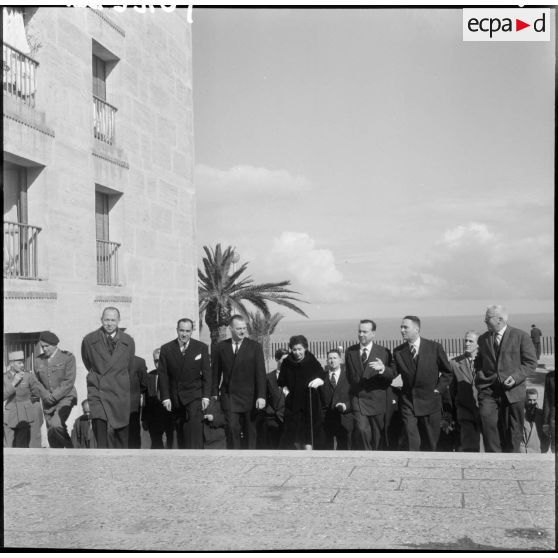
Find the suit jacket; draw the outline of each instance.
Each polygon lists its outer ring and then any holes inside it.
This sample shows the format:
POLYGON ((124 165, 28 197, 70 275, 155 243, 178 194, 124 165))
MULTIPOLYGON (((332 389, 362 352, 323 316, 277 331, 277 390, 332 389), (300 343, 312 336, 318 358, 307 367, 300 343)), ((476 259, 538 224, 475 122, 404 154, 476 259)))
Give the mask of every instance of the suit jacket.
POLYGON ((128 425, 130 412, 130 377, 134 369, 135 344, 133 338, 124 332, 119 330, 117 334, 117 342, 112 356, 109 351, 104 330, 100 328, 85 336, 82 342, 81 350, 83 363, 88 371, 86 380, 89 405, 92 418, 106 420, 111 427, 115 429, 122 428, 128 425))
POLYGON ((277 370, 273 370, 267 374, 266 378, 267 392, 267 403, 265 412, 268 423, 276 423, 278 425, 284 422, 285 400, 285 396, 281 387, 278 386, 277 370))
POLYGON ((545 378, 543 405, 543 424, 553 426, 554 428, 555 422, 555 372, 554 370, 548 372, 545 378))
POLYGON ((396 374, 391 353, 388 349, 374 343, 364 367, 360 358, 360 345, 356 344, 349 347, 346 352, 345 359, 345 364, 347 372, 347 377, 351 387, 351 405, 353 410, 358 411, 364 415, 371 416, 382 414, 386 412, 386 392, 396 374), (377 358, 381 359, 385 367, 384 373, 380 374, 369 365, 377 358))
POLYGON ((336 386, 331 383, 329 370, 326 366, 325 373, 324 384, 318 388, 323 412, 323 417, 326 422, 329 416, 339 417, 342 424, 346 430, 352 430, 353 418, 351 412, 351 403, 350 386, 345 369, 345 365, 341 364, 341 368, 338 380, 336 386), (345 411, 341 412, 335 407, 339 403, 345 404, 345 411))
POLYGON ((478 350, 475 365, 477 373, 475 382, 481 397, 483 391, 493 387, 497 382, 501 384, 509 403, 524 402, 526 392, 525 379, 536 370, 537 360, 534 346, 528 333, 508 325, 500 342, 498 354, 496 354, 493 345, 493 337, 491 332, 486 332, 478 338, 478 350), (503 382, 510 375, 515 381, 515 385, 510 389, 504 387, 503 382))
POLYGON ((134 367, 130 375, 130 413, 139 412, 140 410, 141 394, 146 392, 147 388, 147 369, 145 359, 134 355, 134 367))
POLYGON ((37 411, 30 397, 39 398, 40 394, 38 381, 32 373, 25 371, 23 377, 15 387, 11 384, 13 376, 11 372, 5 372, 3 378, 3 398, 4 404, 3 417, 4 425, 15 429, 19 423, 33 423, 37 418, 37 411))
POLYGON ((56 353, 50 359, 44 354, 39 355, 35 361, 35 372, 38 380, 45 415, 54 414, 56 410, 62 407, 67 406, 73 407, 77 402, 77 392, 75 388, 76 370, 76 359, 72 353, 58 349, 56 353))
POLYGON ((160 352, 158 370, 161 401, 170 399, 173 408, 188 404, 197 399, 209 398, 211 393, 211 373, 208 348, 206 344, 191 338, 183 356, 178 339, 174 340, 163 345, 160 352))
POLYGON ((449 386, 452 378, 453 371, 446 354, 441 344, 421 337, 419 352, 414 362, 408 343, 404 343, 395 348, 393 354, 397 371, 402 376, 401 403, 412 407, 415 416, 425 416, 441 411, 442 404, 441 395, 449 386))
POLYGON ((212 348, 212 364, 213 372, 212 395, 218 395, 220 385, 220 392, 223 397, 221 401, 224 410, 228 410, 232 412, 246 412, 254 409, 256 398, 266 399, 266 374, 265 363, 262 346, 257 342, 248 338, 244 338, 236 355, 233 352, 232 340, 228 339, 218 343, 212 348))
POLYGON ((453 371, 453 376, 450 391, 456 407, 456 417, 458 421, 465 420, 474 421, 479 418, 479 412, 477 399, 478 397, 474 381, 476 373, 474 369, 474 362, 472 366, 469 360, 465 354, 456 357, 450 361, 453 371))

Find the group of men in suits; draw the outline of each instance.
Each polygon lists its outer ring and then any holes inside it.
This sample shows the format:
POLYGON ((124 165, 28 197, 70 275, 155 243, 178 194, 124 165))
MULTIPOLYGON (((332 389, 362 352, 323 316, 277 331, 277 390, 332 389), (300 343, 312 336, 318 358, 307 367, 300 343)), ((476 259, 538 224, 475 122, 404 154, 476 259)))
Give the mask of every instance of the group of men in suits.
MULTIPOLYGON (((376 323, 369 319, 359 321, 358 343, 347 348, 343 365, 339 349, 328 351, 325 380, 317 388, 323 413, 317 447, 325 449, 398 449, 388 435, 394 402, 399 410, 407 450, 436 450, 441 428, 442 397, 449 393, 460 431, 460 446, 463 451, 479 451, 481 435, 486 452, 519 452, 523 434, 525 407, 525 380, 536 369, 537 357, 529 334, 508 325, 508 314, 502 306, 492 305, 485 312, 486 333, 466 332, 464 340, 465 353, 449 361, 441 344, 421 337, 421 320, 409 314, 401 322, 402 343, 392 351, 375 343, 376 323)), ((143 405, 144 427, 149 429, 153 448, 163 448, 163 433, 169 446, 190 449, 204 448, 203 425, 216 414, 207 410, 218 399, 225 417, 227 448, 279 448, 285 399, 276 377, 287 350, 276 353, 277 369, 267 375, 262 345, 249 338, 246 321, 241 315, 231 316, 230 338, 213 345, 211 357, 207 345, 193 338, 194 322, 186 317, 177 322, 177 337, 154 352, 155 369, 148 374, 144 360, 136 356, 134 339, 119 327, 120 314, 117 308, 109 307, 103 310, 100 328, 84 336, 80 353, 87 372, 87 425, 98 448, 140 448, 140 412, 143 405)), ((41 399, 51 447, 73 447, 65 425, 77 397, 74 385, 76 370, 74 355, 58 348, 59 338, 51 332, 42 332, 40 339, 42 353, 36 361, 37 382, 26 377, 16 358, 4 381, 4 392, 16 401, 27 397, 31 403, 24 408, 31 414, 32 397, 41 399)), ((5 431, 12 441, 30 437, 5 424, 5 431)), ((545 426, 554 433, 554 414, 545 426)))
MULTIPOLYGON (((486 452, 519 452, 524 432, 526 378, 535 371, 537 360, 534 346, 528 334, 507 324, 507 311, 501 305, 492 305, 486 310, 485 321, 487 332, 482 335, 470 330, 464 336, 464 353, 450 361, 440 343, 423 338, 420 334, 421 322, 417 316, 405 316, 400 324, 403 343, 391 351, 375 343, 376 325, 373 320, 361 320, 358 332, 359 343, 347 348, 344 366, 340 364, 340 352, 334 349, 328 353, 327 379, 318 389, 322 394, 324 414, 323 431, 324 449, 333 449, 333 438, 338 449, 403 449, 387 434, 393 418, 389 404, 396 402, 402 423, 405 449, 432 451, 437 449, 441 430, 442 402, 445 397, 456 420, 459 436, 458 448, 462 451, 480 451, 482 438, 486 452), (394 378, 400 378, 400 389, 394 389, 394 378)), ((549 412, 544 429, 549 432, 555 426, 549 412)))

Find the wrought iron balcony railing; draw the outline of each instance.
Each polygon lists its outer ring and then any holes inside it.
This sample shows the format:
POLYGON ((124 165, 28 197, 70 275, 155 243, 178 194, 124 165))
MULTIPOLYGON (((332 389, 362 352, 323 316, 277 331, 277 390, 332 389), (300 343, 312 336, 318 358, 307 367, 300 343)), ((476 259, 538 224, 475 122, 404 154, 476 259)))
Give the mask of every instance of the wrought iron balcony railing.
POLYGON ((32 107, 35 107, 36 78, 38 62, 15 48, 3 42, 3 89, 5 93, 32 107))
POLYGON ((108 285, 115 286, 119 285, 118 249, 122 246, 119 243, 101 240, 97 240, 97 285, 108 285))
POLYGON ((93 96, 93 111, 94 133, 95 138, 108 144, 113 146, 115 133, 115 117, 117 109, 113 106, 98 97, 93 96))
POLYGON ((26 224, 4 221, 4 267, 3 276, 7 278, 38 279, 38 238, 41 228, 26 224))

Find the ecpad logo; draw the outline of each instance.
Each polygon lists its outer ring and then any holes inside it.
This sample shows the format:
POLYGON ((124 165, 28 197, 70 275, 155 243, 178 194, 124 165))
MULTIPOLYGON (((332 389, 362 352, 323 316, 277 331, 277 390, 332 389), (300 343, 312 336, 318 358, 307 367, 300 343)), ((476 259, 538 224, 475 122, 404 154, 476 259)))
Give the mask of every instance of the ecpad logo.
POLYGON ((490 8, 492 9, 463 9, 463 41, 550 41, 550 9, 535 9, 529 8, 515 9, 490 8))

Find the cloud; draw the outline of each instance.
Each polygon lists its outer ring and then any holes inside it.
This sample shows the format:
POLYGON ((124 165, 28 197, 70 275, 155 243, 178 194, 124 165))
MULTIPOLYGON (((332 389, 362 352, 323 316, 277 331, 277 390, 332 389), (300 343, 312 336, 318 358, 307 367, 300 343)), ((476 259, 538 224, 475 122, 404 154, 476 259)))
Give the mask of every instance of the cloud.
POLYGON ((274 170, 246 165, 237 165, 226 170, 222 170, 200 164, 195 166, 195 181, 197 194, 200 200, 210 199, 212 203, 221 201, 228 203, 232 200, 243 204, 250 203, 250 199, 272 199, 287 198, 295 193, 311 189, 311 182, 303 176, 295 176, 282 169, 274 170))
POLYGON ((333 297, 339 299, 342 295, 341 285, 343 281, 343 274, 337 269, 333 253, 328 249, 320 249, 315 247, 315 242, 308 233, 284 231, 279 237, 274 237, 272 249, 268 257, 268 265, 274 269, 281 271, 281 277, 286 274, 292 278, 294 288, 302 293, 304 298, 314 303, 328 300, 333 297))
POLYGON ((494 232, 486 223, 470 222, 444 231, 439 241, 432 246, 431 255, 425 257, 425 261, 409 273, 404 283, 397 281, 381 288, 385 294, 393 297, 404 296, 416 298, 477 299, 545 299, 553 297, 553 260, 554 248, 552 236, 547 234, 525 237, 512 230, 504 233, 494 232))

